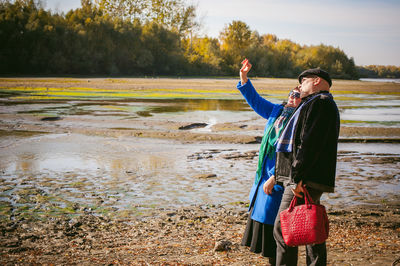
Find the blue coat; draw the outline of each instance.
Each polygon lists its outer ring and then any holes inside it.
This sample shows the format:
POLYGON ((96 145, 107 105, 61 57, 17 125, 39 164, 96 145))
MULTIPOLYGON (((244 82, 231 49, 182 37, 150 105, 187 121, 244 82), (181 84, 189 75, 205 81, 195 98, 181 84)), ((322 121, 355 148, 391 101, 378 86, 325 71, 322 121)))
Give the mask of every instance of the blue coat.
MULTIPOLYGON (((254 182, 249 195, 250 205, 249 209, 254 208, 251 217, 252 219, 265 224, 274 224, 275 219, 283 193, 283 186, 275 185, 272 195, 267 195, 263 190, 263 185, 269 178, 271 176, 275 174, 275 168, 276 154, 272 158, 268 158, 265 156, 263 163, 262 176, 257 183, 254 182), (272 211, 267 214, 266 209, 271 203, 274 206, 272 211)), ((242 94, 249 105, 255 112, 267 120, 264 132, 279 117, 284 107, 280 104, 274 104, 261 97, 256 91, 249 79, 243 86, 240 81, 237 86, 237 87, 242 94)), ((257 172, 256 174, 255 180, 257 180, 257 172)))

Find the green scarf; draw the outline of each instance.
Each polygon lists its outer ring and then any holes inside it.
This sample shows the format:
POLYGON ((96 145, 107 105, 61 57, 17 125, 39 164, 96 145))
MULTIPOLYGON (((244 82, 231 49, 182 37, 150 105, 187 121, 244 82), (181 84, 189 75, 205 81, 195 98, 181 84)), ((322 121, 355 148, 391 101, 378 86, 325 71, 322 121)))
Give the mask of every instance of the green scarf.
POLYGON ((280 116, 276 119, 274 123, 271 123, 265 131, 261 144, 259 153, 259 157, 257 170, 257 174, 256 178, 255 183, 258 183, 261 178, 263 162, 266 155, 270 160, 275 154, 275 144, 280 135, 281 132, 285 126, 289 119, 292 113, 294 112, 295 108, 291 107, 285 107, 282 112, 280 116))

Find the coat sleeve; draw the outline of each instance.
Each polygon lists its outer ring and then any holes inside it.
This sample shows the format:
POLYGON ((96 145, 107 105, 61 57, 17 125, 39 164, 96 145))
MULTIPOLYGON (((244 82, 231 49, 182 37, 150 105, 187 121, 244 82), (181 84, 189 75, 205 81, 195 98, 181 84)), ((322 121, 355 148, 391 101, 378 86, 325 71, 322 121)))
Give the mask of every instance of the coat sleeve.
POLYGON ((337 138, 338 132, 336 135, 337 127, 337 110, 334 104, 328 99, 323 99, 319 98, 310 103, 310 107, 305 110, 307 113, 305 114, 306 120, 303 124, 300 135, 300 145, 297 146, 297 152, 293 161, 292 168, 292 178, 297 184, 300 180, 307 181, 307 171, 312 171, 318 158, 323 155, 324 149, 328 141, 334 141, 329 138, 337 138))
POLYGON ((275 175, 275 164, 268 172, 268 177, 270 177, 274 175, 275 175))
POLYGON ((253 86, 250 80, 249 78, 248 80, 243 86, 239 80, 237 87, 242 94, 249 105, 255 112, 264 118, 267 119, 269 118, 273 109, 276 104, 274 104, 265 99, 259 95, 253 86))

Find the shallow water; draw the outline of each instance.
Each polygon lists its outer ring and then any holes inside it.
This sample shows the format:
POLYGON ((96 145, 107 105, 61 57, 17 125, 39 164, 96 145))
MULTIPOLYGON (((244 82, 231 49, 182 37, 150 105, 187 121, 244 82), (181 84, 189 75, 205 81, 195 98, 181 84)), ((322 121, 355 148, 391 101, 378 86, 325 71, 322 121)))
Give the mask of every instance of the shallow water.
MULTIPOLYGON (((80 100, 40 101, 10 101, 7 99, 0 99, 0 114, 29 114, 37 116, 81 116, 88 115, 93 117, 100 116, 108 116, 133 118, 144 117, 177 115, 185 120, 185 115, 189 119, 194 116, 196 122, 213 123, 213 119, 220 121, 226 122, 231 120, 223 118, 228 117, 244 116, 253 118, 257 118, 255 114, 243 99, 236 95, 237 99, 143 99, 127 98, 123 100, 103 99, 80 100)), ((400 127, 400 96, 396 95, 347 94, 343 95, 334 95, 340 112, 342 125, 367 126, 381 126, 400 127)), ((281 103, 284 99, 282 95, 264 95, 274 103, 281 103)))
MULTIPOLYGON (((144 212, 160 207, 167 208, 197 204, 227 204, 234 205, 240 202, 246 202, 256 169, 258 144, 201 144, 183 143, 179 141, 128 137, 108 137, 72 133, 54 134, 59 127, 61 132, 68 132, 68 127, 82 129, 138 129, 167 130, 157 123, 207 123, 207 127, 192 129, 191 132, 210 132, 215 124, 234 123, 240 127, 262 127, 266 121, 252 111, 239 94, 231 99, 142 99, 132 98, 116 99, 104 97, 51 100, 19 100, 11 99, 15 94, 0 93, 0 122, 14 129, 0 131, 0 217, 23 215, 55 215, 63 213, 75 214, 88 211, 116 215, 140 215, 144 212), (44 126, 50 133, 24 130, 25 126, 44 126), (39 120, 46 117, 60 117, 61 121, 47 122, 39 120)), ((328 206, 348 206, 388 200, 397 197, 400 187, 400 144, 372 144, 340 143, 339 150, 336 192, 324 196, 328 206)), ((382 126, 400 127, 400 97, 395 95, 348 94, 335 96, 341 114, 342 124, 362 126, 382 126)), ((265 95, 275 103, 282 102, 284 95, 265 95)), ((240 134, 236 129, 229 128, 216 132, 219 134, 240 134)), ((248 130, 246 134, 260 135, 261 130, 248 130)))
POLYGON ((400 127, 400 97, 395 95, 352 94, 340 95, 333 94, 340 112, 341 123, 342 125, 363 126, 385 126, 400 127))
POLYGON ((362 78, 359 80, 363 81, 372 82, 387 82, 400 83, 400 79, 386 78, 362 78))
MULTIPOLYGON (((234 205, 240 202, 247 202, 248 193, 253 180, 257 159, 256 152, 259 144, 236 145, 232 144, 184 144, 174 141, 122 137, 118 138, 97 137, 74 134, 47 134, 25 138, 3 148, 0 157, 0 179, 2 215, 37 215, 65 213, 79 213, 85 211, 115 215, 138 215, 149 210, 160 207, 171 208, 199 204, 223 204, 234 205), (208 173, 211 177, 201 176, 208 173)), ((400 190, 400 144, 352 144, 344 143, 339 145, 339 150, 336 192, 323 196, 328 206, 350 206, 354 204, 365 204, 372 200, 384 200, 398 194, 400 190), (386 162, 375 162, 370 159, 375 157, 382 158, 395 158, 386 162)))

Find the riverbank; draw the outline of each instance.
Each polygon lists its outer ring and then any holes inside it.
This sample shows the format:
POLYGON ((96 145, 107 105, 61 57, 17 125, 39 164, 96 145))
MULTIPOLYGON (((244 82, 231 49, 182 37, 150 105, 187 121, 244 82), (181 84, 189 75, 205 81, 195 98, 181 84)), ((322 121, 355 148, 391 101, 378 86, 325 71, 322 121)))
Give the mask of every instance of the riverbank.
MULTIPOLYGON (((261 257, 253 254, 240 244, 247 216, 247 195, 254 176, 259 144, 265 121, 252 112, 232 85, 237 80, 229 79, 39 79, 0 79, 0 264, 11 265, 40 264, 70 265, 117 264, 149 265, 262 265, 268 262, 261 257)), ((387 113, 388 126, 367 119, 347 122, 341 129, 335 193, 326 194, 322 200, 327 208, 332 227, 328 241, 329 265, 391 265, 399 256, 400 245, 399 150, 400 128, 395 114, 387 113)), ((335 81, 334 93, 341 93, 339 100, 346 111, 362 105, 361 113, 385 104, 397 104, 400 85, 353 81, 335 81)), ((253 79, 260 92, 277 102, 287 97, 287 90, 298 82, 293 79, 253 79)), ((304 248, 301 248, 300 265, 305 265, 304 248)))
MULTIPOLYGON (((0 129, 2 134, 34 132, 71 133, 111 136, 132 136, 146 138, 175 139, 191 142, 246 143, 259 142, 265 121, 251 112, 243 112, 250 110, 235 86, 237 79, 165 78, 79 78, 0 78, 0 129)), ((400 83, 335 80, 332 92, 340 108, 342 123, 340 138, 344 141, 386 141, 399 142, 400 131, 398 114, 400 91, 400 83)), ((286 100, 288 89, 297 85, 297 79, 253 78, 253 83, 261 95, 276 103, 286 100)))

